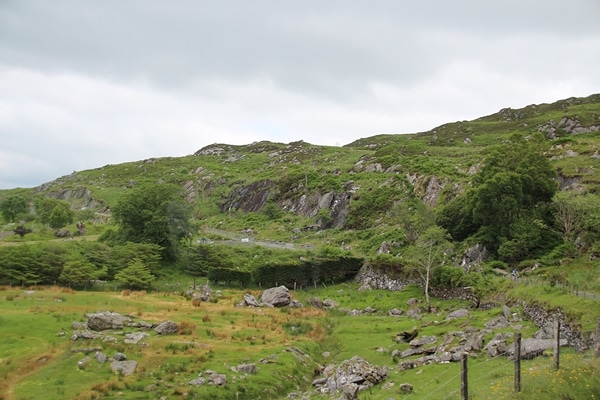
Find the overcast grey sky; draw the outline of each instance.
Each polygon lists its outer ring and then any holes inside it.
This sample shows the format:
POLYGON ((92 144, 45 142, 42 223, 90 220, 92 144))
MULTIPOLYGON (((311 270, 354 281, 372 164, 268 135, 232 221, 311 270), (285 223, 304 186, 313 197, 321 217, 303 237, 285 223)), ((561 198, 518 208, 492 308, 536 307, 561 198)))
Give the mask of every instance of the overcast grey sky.
POLYGON ((0 189, 36 186, 75 171, 153 157, 188 155, 211 143, 245 144, 261 140, 288 142, 299 140, 325 145, 343 145, 357 139, 383 133, 411 133, 428 130, 444 123, 477 118, 505 107, 519 108, 533 103, 547 103, 572 96, 581 97, 600 92, 600 0, 519 0, 389 1, 321 0, 317 1, 183 0, 0 0, 0 189))

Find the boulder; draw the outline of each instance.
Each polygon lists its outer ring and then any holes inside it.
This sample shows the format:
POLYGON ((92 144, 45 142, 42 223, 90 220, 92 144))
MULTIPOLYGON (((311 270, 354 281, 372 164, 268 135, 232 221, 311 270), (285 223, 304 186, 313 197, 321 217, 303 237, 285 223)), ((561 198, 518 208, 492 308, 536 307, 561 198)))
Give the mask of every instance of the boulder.
POLYGON ((250 364, 241 364, 236 367, 237 372, 251 374, 255 374, 257 371, 256 364, 252 363, 250 364))
POLYGON ((284 286, 280 286, 265 290, 262 294, 261 298, 261 302, 275 307, 279 307, 288 306, 291 301, 291 297, 288 289, 284 286))
POLYGON ((130 322, 130 319, 120 314, 107 311, 104 311, 96 313, 86 315, 88 318, 87 322, 87 326, 91 329, 97 331, 112 329, 123 329, 124 325, 130 322))
POLYGON ((177 324, 178 323, 176 323, 172 321, 166 321, 161 323, 157 326, 154 329, 157 334, 162 335, 169 334, 173 334, 177 332, 179 328, 177 324))
POLYGON ((110 365, 111 370, 116 374, 120 374, 124 376, 130 375, 134 373, 137 366, 137 361, 113 361, 110 365))
POLYGON ((256 307, 260 307, 260 305, 254 296, 249 294, 244 294, 244 304, 247 306, 256 307))

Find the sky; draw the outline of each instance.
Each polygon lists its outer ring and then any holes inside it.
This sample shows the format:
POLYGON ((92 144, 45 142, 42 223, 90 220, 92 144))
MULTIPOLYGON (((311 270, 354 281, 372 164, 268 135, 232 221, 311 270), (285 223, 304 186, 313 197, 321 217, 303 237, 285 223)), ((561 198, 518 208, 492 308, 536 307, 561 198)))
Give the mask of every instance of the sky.
POLYGON ((426 131, 448 122, 476 119, 508 107, 514 108, 600 93, 600 0, 409 1, 353 0, 218 0, 0 0, 0 189, 34 187, 76 171, 155 157, 185 157, 212 143, 245 144, 264 140, 286 143, 299 140, 320 145, 340 146, 358 139, 385 133, 404 134, 426 131))

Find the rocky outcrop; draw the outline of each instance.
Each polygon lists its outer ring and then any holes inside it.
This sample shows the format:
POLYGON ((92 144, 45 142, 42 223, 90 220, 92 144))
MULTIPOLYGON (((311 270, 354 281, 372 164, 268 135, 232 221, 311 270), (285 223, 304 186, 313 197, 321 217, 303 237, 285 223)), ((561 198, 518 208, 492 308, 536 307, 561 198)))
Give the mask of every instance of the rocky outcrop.
POLYGON ((113 329, 122 329, 126 324, 131 322, 131 319, 122 315, 121 314, 107 311, 103 311, 96 313, 86 314, 87 318, 88 316, 87 325, 91 330, 99 331, 113 329))
POLYGON ((357 399, 358 393, 384 381, 388 375, 388 368, 375 366, 359 356, 355 356, 350 359, 342 362, 338 366, 331 364, 326 366, 323 371, 323 377, 315 379, 313 383, 318 392, 325 394, 343 393, 346 399, 357 399))

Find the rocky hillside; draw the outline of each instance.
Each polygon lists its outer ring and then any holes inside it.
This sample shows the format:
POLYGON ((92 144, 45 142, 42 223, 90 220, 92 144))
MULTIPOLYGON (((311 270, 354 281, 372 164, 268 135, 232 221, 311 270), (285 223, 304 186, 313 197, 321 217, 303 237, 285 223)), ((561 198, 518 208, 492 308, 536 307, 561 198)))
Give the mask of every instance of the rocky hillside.
MULTIPOLYGON (((32 194, 50 196, 70 202, 75 209, 92 208, 99 213, 108 215, 110 208, 128 188, 148 183, 173 182, 185 188, 189 202, 194 205, 196 216, 206 226, 218 227, 234 218, 238 223, 230 222, 232 227, 256 228, 252 217, 261 212, 278 218, 287 215, 287 224, 279 229, 281 237, 290 237, 297 231, 332 228, 385 230, 395 205, 403 202, 409 205, 417 201, 436 207, 461 193, 470 183, 473 174, 480 170, 486 153, 490 147, 504 142, 514 134, 529 136, 541 133, 545 140, 545 154, 552 163, 561 188, 596 193, 599 187, 600 153, 600 94, 584 98, 570 98, 550 104, 531 105, 521 109, 505 108, 494 114, 474 120, 449 123, 425 132, 412 134, 380 135, 361 139, 341 147, 318 146, 300 141, 287 144, 266 142, 257 142, 242 146, 215 144, 205 147, 186 157, 149 159, 77 172, 32 189, 32 194)), ((1 191, 0 197, 9 192, 1 191)))

